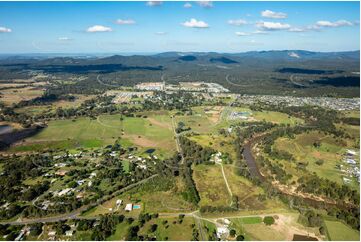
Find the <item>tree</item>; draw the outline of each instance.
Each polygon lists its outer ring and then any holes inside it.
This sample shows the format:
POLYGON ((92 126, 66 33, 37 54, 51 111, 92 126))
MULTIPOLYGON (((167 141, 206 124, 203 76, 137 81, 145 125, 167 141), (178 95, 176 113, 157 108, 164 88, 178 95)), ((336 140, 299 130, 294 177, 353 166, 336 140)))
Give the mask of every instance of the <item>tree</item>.
POLYGON ((233 229, 230 230, 230 235, 231 237, 235 237, 236 233, 237 232, 233 229))
POLYGON ((149 230, 151 233, 155 232, 157 229, 158 225, 156 224, 152 224, 149 230))
POLYGON ((237 241, 244 241, 244 239, 245 239, 243 235, 238 235, 236 238, 237 241))
POLYGON ((271 216, 267 216, 265 217, 264 217, 263 221, 266 225, 270 225, 274 224, 275 221, 273 217, 271 216))

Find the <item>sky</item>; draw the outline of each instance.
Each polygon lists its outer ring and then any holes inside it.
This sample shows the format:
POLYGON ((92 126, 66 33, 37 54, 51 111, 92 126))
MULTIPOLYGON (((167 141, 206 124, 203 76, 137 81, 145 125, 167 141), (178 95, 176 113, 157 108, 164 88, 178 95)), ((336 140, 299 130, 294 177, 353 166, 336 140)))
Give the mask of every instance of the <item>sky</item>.
POLYGON ((340 51, 359 50, 360 42, 360 2, 211 2, 207 1, 199 2, 190 1, 180 2, 151 2, 0 2, 0 54, 23 53, 156 53, 170 51, 190 51, 241 52, 259 50, 283 50, 340 51))

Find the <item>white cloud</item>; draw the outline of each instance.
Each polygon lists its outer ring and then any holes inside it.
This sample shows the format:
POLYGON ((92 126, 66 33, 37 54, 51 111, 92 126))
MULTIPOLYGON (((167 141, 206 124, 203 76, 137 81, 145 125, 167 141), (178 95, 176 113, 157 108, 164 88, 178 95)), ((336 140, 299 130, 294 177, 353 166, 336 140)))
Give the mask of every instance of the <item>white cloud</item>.
POLYGON ((304 28, 294 27, 293 27, 291 28, 287 31, 294 32, 305 32, 308 30, 304 28))
POLYGON ((155 6, 159 6, 163 4, 163 2, 161 1, 148 1, 146 4, 146 5, 151 7, 155 6))
POLYGON ((192 8, 192 4, 188 2, 184 4, 183 7, 186 8, 192 8))
POLYGON ((158 31, 160 32, 155 32, 156 35, 166 35, 167 33, 168 32, 158 31))
POLYGON ((238 36, 247 36, 261 34, 267 34, 267 33, 266 31, 256 30, 257 31, 249 32, 236 32, 234 33, 238 36))
POLYGON ((262 17, 271 18, 278 19, 282 19, 287 18, 287 14, 286 13, 278 12, 274 12, 270 10, 265 10, 261 12, 262 17))
POLYGON ((58 40, 61 41, 70 41, 74 39, 67 37, 66 37, 59 37, 58 40))
POLYGON ((13 31, 9 28, 4 27, 0 27, 0 33, 9 33, 13 31))
POLYGON ((123 19, 125 20, 121 19, 117 19, 116 22, 117 24, 122 25, 131 25, 136 23, 134 20, 130 19, 123 19))
POLYGON ((230 20, 229 19, 228 24, 232 25, 239 26, 247 24, 247 21, 242 19, 237 19, 235 20, 230 20))
POLYGON ((90 27, 85 31, 88 32, 92 33, 97 32, 112 32, 112 29, 109 27, 104 26, 100 25, 95 25, 90 27))
POLYGON ((265 22, 261 21, 256 24, 256 26, 259 28, 268 31, 281 30, 285 30, 290 28, 291 26, 289 24, 276 22, 265 22))
POLYGON ((199 21, 194 18, 190 19, 190 20, 183 23, 182 24, 183 26, 193 28, 208 28, 209 26, 206 22, 199 20, 201 21, 199 21))
POLYGON ((234 33, 238 36, 247 36, 252 35, 250 33, 242 32, 236 32, 234 33))
POLYGON ((350 22, 345 20, 340 20, 333 22, 322 20, 317 22, 316 21, 316 26, 323 27, 336 27, 347 26, 351 26, 354 24, 350 22))
POLYGON ((197 1, 198 5, 204 8, 212 8, 213 7, 213 3, 210 1, 197 1))
POLYGON ((257 30, 253 32, 251 33, 253 34, 267 34, 267 32, 265 31, 257 30))

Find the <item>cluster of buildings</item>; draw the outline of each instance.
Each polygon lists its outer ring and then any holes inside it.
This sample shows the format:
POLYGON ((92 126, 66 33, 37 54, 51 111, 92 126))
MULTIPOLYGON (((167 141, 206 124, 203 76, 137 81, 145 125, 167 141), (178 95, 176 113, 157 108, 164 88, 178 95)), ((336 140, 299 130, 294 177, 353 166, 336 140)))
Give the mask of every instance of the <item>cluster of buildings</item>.
POLYGON ((217 226, 216 230, 217 238, 221 240, 224 240, 228 238, 230 231, 229 226, 231 223, 232 222, 228 219, 221 219, 221 221, 220 221, 216 224, 217 226))
POLYGON ((139 90, 156 91, 164 91, 166 86, 164 82, 147 82, 143 83, 140 83, 136 85, 135 84, 135 89, 139 90))
POLYGON ((152 91, 177 91, 181 90, 183 91, 198 92, 219 93, 227 93, 230 91, 217 83, 195 82, 181 82, 180 81, 178 85, 166 85, 165 82, 149 82, 145 83, 142 83, 135 85, 135 89, 139 90, 152 91))
POLYGON ((132 103, 131 99, 134 98, 147 98, 153 96, 153 92, 151 91, 110 91, 105 95, 114 96, 115 96, 112 102, 116 104, 127 103, 132 103))
POLYGON ((231 112, 229 116, 229 119, 232 120, 247 120, 251 118, 252 113, 244 111, 242 112, 231 112))
POLYGON ((314 106, 319 106, 325 108, 341 111, 346 110, 354 110, 359 108, 360 104, 360 98, 342 98, 320 97, 296 97, 288 96, 266 95, 238 95, 237 101, 242 104, 250 105, 255 104, 260 102, 273 105, 298 106, 303 106, 307 105, 314 106))
POLYGON ((344 157, 344 161, 345 165, 341 164, 340 167, 341 172, 345 173, 347 175, 343 177, 344 184, 345 183, 347 184, 352 182, 352 178, 356 178, 359 183, 360 181, 360 171, 358 163, 356 160, 357 152, 353 150, 347 149, 344 157))

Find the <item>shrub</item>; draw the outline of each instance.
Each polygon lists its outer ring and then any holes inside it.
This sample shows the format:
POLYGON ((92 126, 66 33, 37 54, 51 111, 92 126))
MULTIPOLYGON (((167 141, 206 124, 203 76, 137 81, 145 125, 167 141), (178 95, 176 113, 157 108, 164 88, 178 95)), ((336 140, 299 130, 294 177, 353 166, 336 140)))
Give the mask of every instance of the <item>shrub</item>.
POLYGON ((266 225, 270 225, 274 224, 275 221, 273 217, 271 216, 267 216, 265 217, 264 217, 263 221, 266 225))

